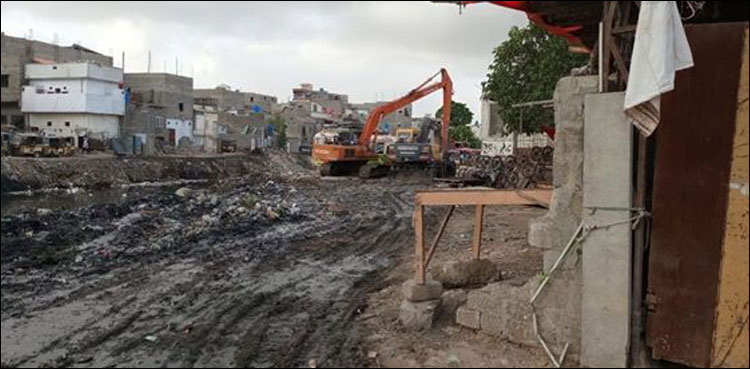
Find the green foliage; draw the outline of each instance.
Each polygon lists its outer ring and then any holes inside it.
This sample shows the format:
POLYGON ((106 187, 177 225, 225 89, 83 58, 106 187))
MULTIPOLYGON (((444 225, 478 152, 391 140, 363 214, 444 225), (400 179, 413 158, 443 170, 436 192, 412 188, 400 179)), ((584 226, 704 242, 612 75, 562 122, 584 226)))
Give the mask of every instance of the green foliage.
MULTIPOLYGON (((464 103, 459 103, 452 100, 450 122, 451 126, 467 126, 471 124, 473 117, 473 113, 467 107, 464 103)), ((442 119, 442 114, 443 108, 441 107, 436 111, 435 116, 438 119, 442 119)))
POLYGON ((460 125, 456 126, 449 126, 449 134, 452 139, 456 142, 465 142, 469 147, 474 148, 481 148, 481 141, 472 131, 470 125, 460 125))
POLYGON ((588 55, 568 52, 566 40, 552 35, 535 25, 531 24, 523 28, 513 27, 509 32, 509 38, 493 51, 494 59, 489 68, 487 79, 482 85, 485 96, 498 103, 506 129, 511 132, 519 132, 521 114, 523 118, 523 132, 528 133, 540 132, 542 125, 553 125, 553 110, 539 107, 531 107, 511 108, 511 105, 525 102, 551 99, 557 82, 561 78, 569 74, 571 69, 587 64, 588 55))
MULTIPOLYGON (((471 148, 481 148, 481 140, 475 135, 471 129, 471 124, 473 117, 473 113, 467 107, 465 104, 452 101, 451 110, 451 120, 449 128, 449 135, 454 142, 466 142, 471 148)), ((435 116, 437 119, 441 119, 443 108, 441 107, 436 111, 435 116)))
POLYGON ((278 135, 276 144, 278 148, 285 149, 287 140, 286 135, 286 124, 284 118, 278 114, 274 114, 268 121, 274 128, 278 135))

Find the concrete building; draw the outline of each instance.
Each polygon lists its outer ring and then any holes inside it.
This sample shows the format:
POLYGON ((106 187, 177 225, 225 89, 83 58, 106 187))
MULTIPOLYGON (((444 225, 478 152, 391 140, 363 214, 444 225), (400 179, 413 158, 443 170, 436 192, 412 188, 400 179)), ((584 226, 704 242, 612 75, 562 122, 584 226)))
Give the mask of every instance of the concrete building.
POLYGON ((25 74, 30 84, 22 88, 21 108, 23 113, 27 115, 30 129, 42 132, 47 136, 70 138, 77 143, 77 139, 85 135, 103 141, 113 138, 118 138, 120 133, 120 120, 125 112, 124 92, 121 87, 123 74, 121 69, 89 63, 67 63, 63 64, 26 64, 25 74))
POLYGON ((19 128, 25 128, 25 118, 21 111, 21 87, 27 83, 24 73, 24 65, 35 62, 58 63, 83 62, 93 62, 103 66, 112 66, 112 58, 101 54, 76 44, 69 46, 60 46, 48 43, 9 36, 3 33, 0 49, 1 61, 0 81, 1 93, 0 124, 12 124, 19 128))
POLYGON ((300 102, 307 101, 316 103, 323 107, 325 112, 336 118, 342 117, 348 105, 348 96, 344 94, 331 93, 322 88, 318 90, 314 90, 312 84, 304 83, 298 87, 293 89, 293 97, 292 102, 300 102))
POLYGON ((311 146, 313 136, 322 129, 323 125, 339 121, 339 119, 333 117, 333 115, 325 112, 325 107, 321 104, 305 100, 300 101, 294 101, 281 105, 279 115, 284 121, 286 125, 287 149, 289 152, 296 153, 300 152, 300 147, 311 146))
MULTIPOLYGON (((398 128, 405 128, 412 127, 412 105, 410 104, 398 110, 383 117, 380 127, 382 129, 390 131, 392 134, 398 128)), ((375 108, 389 102, 382 101, 377 102, 363 103, 354 104, 356 103, 349 104, 347 117, 358 119, 362 122, 365 122, 371 111, 375 108)))
POLYGON ((133 111, 140 113, 138 121, 126 116, 125 127, 126 135, 130 136, 138 134, 156 135, 159 140, 158 134, 147 122, 164 119, 166 137, 162 137, 169 145, 176 146, 182 141, 185 146, 185 138, 192 142, 193 122, 193 82, 192 78, 163 73, 125 73, 124 78, 125 88, 130 94, 130 104, 134 106, 133 111))
POLYGON ((500 110, 497 103, 486 98, 481 99, 480 123, 479 138, 483 140, 489 139, 491 137, 504 135, 504 124, 500 115, 500 110))
POLYGON ((252 112, 269 114, 273 112, 279 100, 274 96, 250 92, 242 92, 238 90, 232 90, 230 86, 226 85, 220 85, 212 89, 194 89, 193 94, 196 104, 207 105, 214 105, 221 111, 235 110, 241 115, 252 112))

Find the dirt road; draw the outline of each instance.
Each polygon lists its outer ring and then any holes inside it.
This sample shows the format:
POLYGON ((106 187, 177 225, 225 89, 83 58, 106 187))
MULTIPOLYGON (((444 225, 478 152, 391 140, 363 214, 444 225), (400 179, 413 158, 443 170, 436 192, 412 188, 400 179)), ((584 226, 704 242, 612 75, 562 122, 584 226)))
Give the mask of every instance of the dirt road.
POLYGON ((291 181, 265 175, 224 181, 208 188, 183 193, 130 196, 120 202, 75 210, 29 213, 2 219, 2 366, 154 367, 193 366, 267 367, 306 366, 312 362, 319 366, 366 366, 359 330, 354 321, 366 308, 367 294, 384 287, 378 275, 394 263, 396 254, 411 247, 411 206, 413 190, 424 183, 381 180, 362 182, 356 179, 328 180, 304 178, 291 181))

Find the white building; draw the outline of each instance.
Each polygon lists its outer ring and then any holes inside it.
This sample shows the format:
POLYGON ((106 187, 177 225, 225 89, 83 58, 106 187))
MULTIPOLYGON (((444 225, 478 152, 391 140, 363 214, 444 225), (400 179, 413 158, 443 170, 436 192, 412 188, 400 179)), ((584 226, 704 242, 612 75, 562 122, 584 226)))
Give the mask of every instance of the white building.
POLYGON ((176 146, 185 145, 192 145, 193 141, 193 120, 173 119, 166 119, 166 127, 168 131, 169 135, 168 139, 170 143, 176 146), (182 141, 184 137, 186 140, 182 141))
POLYGON ((504 124, 500 115, 500 110, 497 103, 488 99, 484 98, 481 100, 480 123, 480 127, 478 137, 483 140, 487 140, 491 137, 504 135, 504 124))
POLYGON ((26 64, 25 75, 30 84, 22 88, 21 111, 28 116, 29 127, 33 130, 38 130, 48 136, 76 138, 86 135, 95 139, 105 140, 119 137, 120 120, 125 111, 124 92, 121 87, 123 73, 121 69, 89 63, 62 63, 58 64, 26 64))

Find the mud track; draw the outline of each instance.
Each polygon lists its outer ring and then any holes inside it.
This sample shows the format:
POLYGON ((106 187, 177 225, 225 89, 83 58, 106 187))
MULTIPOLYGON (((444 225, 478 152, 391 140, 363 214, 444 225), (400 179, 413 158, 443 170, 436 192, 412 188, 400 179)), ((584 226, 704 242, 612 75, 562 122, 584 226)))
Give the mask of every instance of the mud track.
POLYGON ((307 180, 288 182, 279 179, 257 178, 221 184, 185 198, 167 194, 130 198, 118 204, 41 215, 25 214, 2 221, 2 366, 151 367, 274 367, 307 366, 312 359, 321 367, 367 365, 355 317, 367 310, 366 294, 383 287, 382 275, 394 262, 397 254, 412 246, 411 209, 413 190, 425 183, 351 180, 333 181, 307 180), (264 209, 273 205, 278 218, 264 209))

